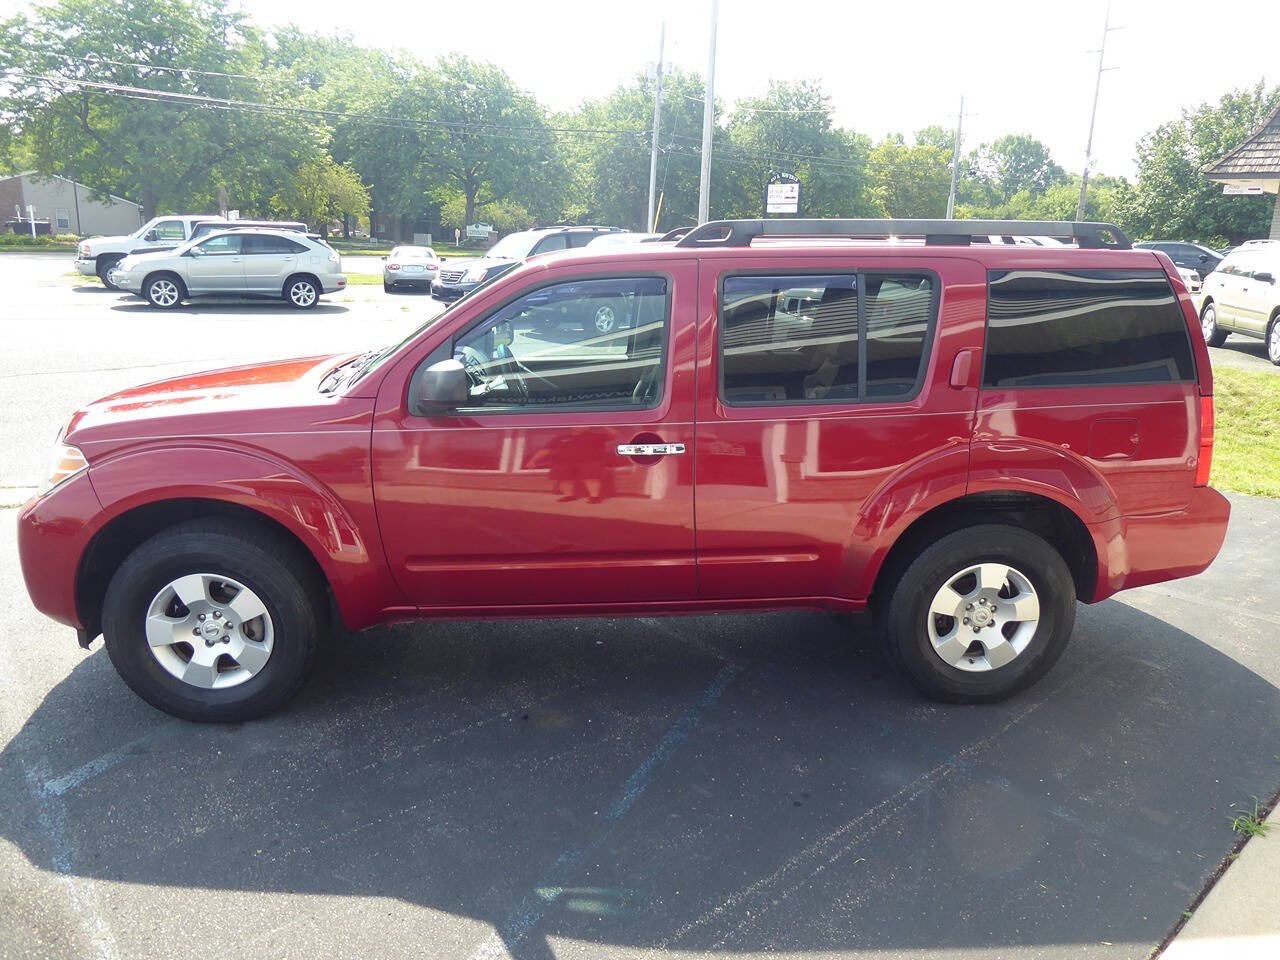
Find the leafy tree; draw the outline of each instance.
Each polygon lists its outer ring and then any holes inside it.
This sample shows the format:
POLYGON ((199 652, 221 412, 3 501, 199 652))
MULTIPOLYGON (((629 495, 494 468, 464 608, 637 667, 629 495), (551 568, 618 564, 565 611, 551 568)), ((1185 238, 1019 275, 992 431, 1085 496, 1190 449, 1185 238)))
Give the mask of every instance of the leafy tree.
MULTIPOLYGON (((475 209, 476 222, 490 223, 500 234, 527 229, 535 225, 535 219, 522 205, 509 201, 499 200, 475 209)), ((455 228, 464 230, 468 223, 466 219, 465 200, 461 195, 456 195, 441 206, 440 222, 442 226, 451 230, 455 228)))
POLYGON ((201 104, 158 103, 79 85, 75 81, 127 86, 205 97, 286 103, 287 91, 263 64, 261 36, 227 0, 131 0, 105 4, 90 0, 57 0, 0 23, 0 47, 11 53, 12 66, 24 75, 11 74, 0 112, 32 147, 32 161, 40 172, 70 175, 102 194, 113 193, 140 200, 148 217, 162 210, 215 209, 219 186, 226 185, 233 195, 233 204, 248 210, 263 210, 275 183, 289 169, 323 151, 324 127, 288 112, 271 112, 269 120, 256 113, 201 104), (93 59, 104 56, 120 63, 112 64, 93 59))
POLYGON ((880 142, 870 152, 867 163, 871 195, 880 215, 898 218, 909 217, 941 218, 945 216, 950 187, 950 153, 943 147, 927 143, 917 143, 908 147, 902 135, 893 135, 880 142))
POLYGON ((1052 186, 1066 182, 1066 172, 1054 161, 1047 147, 1036 138, 1023 134, 1008 134, 990 143, 982 145, 966 157, 964 163, 964 187, 959 193, 967 200, 997 205, 1008 201, 1024 190, 1033 196, 1042 194, 1052 186))
POLYGON ((353 168, 336 164, 329 156, 302 164, 281 190, 271 198, 272 208, 282 215, 294 217, 318 228, 322 234, 327 234, 327 228, 335 219, 347 215, 359 219, 368 215, 370 202, 368 190, 353 168))
POLYGON ((1133 190, 1122 205, 1118 216, 1137 237, 1193 240, 1216 246, 1266 235, 1275 198, 1268 196, 1224 196, 1221 185, 1207 180, 1202 170, 1239 145, 1259 127, 1280 102, 1280 87, 1269 89, 1261 82, 1252 88, 1230 91, 1215 104, 1204 103, 1141 137, 1137 145, 1138 177, 1133 190))

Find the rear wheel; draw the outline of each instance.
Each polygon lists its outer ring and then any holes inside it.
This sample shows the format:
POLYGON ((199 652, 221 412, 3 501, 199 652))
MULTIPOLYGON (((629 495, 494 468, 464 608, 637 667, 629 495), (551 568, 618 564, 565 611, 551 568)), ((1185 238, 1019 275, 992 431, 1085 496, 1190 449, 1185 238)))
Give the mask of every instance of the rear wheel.
POLYGON ((953 702, 985 702, 1003 699, 1031 685, 1048 670, 1064 650, 1074 624, 1076 594, 1072 575, 1058 552, 1042 538, 1013 526, 986 524, 958 530, 929 546, 908 566, 892 590, 881 626, 882 638, 891 655, 917 687, 931 698, 953 702))
POLYGON ((310 309, 316 306, 320 293, 320 286, 314 277, 304 275, 289 278, 284 287, 284 298, 296 309, 310 309))
POLYGON ((1201 323, 1202 333, 1206 344, 1212 347, 1219 347, 1227 340, 1228 333, 1218 327, 1216 320, 1216 306, 1211 302, 1207 302, 1204 307, 1201 314, 1201 323))
POLYGON ((223 521, 193 521, 160 533, 143 543, 125 560, 108 585, 103 608, 103 629, 106 648, 116 670, 134 692, 155 707, 176 716, 195 721, 240 721, 262 716, 283 704, 300 687, 312 662, 327 608, 324 590, 309 573, 309 562, 293 544, 245 524, 223 521))

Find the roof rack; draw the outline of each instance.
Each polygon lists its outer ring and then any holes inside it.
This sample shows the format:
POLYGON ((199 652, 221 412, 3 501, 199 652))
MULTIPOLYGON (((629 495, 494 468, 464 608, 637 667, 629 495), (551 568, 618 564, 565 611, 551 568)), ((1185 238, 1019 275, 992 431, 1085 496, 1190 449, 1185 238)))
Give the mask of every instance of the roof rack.
POLYGON ((697 227, 690 226, 682 226, 669 231, 661 236, 656 242, 669 242, 681 239, 697 227))
POLYGON ((884 239, 902 237, 923 237, 926 244, 945 245, 968 245, 974 242, 988 242, 987 237, 1042 236, 1074 241, 1082 249, 1131 249, 1129 238, 1116 226, 1109 223, 1056 221, 896 219, 750 219, 710 221, 694 228, 676 243, 681 247, 702 247, 706 246, 745 247, 758 237, 819 237, 884 239))

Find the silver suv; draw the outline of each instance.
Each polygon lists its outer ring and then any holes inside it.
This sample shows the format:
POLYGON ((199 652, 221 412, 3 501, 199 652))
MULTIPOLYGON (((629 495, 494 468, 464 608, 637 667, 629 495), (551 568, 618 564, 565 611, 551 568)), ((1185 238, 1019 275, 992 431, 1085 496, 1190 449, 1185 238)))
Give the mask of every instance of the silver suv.
POLYGON ((1264 340, 1270 361, 1280 366, 1280 241, 1249 242, 1233 250, 1205 280, 1202 288, 1201 325, 1205 340, 1211 346, 1220 347, 1230 333, 1237 333, 1264 340))
POLYGON ((176 307, 184 300, 201 296, 281 298, 299 310, 314 307, 321 295, 346 288, 339 255, 323 241, 289 230, 241 229, 218 232, 191 241, 169 252, 127 256, 117 267, 112 278, 119 287, 142 297, 155 307, 165 309, 176 307))

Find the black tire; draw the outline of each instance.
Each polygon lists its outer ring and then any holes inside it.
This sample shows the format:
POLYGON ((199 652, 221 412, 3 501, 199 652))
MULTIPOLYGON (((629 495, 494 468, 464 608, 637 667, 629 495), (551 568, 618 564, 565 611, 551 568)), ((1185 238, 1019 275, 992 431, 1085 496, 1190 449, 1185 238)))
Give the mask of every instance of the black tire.
POLYGON ((1265 346, 1268 359, 1275 365, 1280 366, 1280 317, 1273 317, 1267 329, 1266 334, 1265 346))
POLYGON ((384 292, 389 294, 393 292, 394 288, 393 285, 389 284, 384 280, 383 284, 384 292))
POLYGON ((323 291, 319 281, 313 276, 306 274, 300 274, 289 277, 286 281, 283 288, 283 298, 293 309, 312 309, 319 303, 319 298, 323 291), (309 290, 309 297, 304 291, 309 290))
POLYGON ((1219 347, 1225 342, 1229 334, 1218 326, 1216 322, 1216 305, 1211 301, 1207 301, 1202 308, 1200 317, 1202 333, 1208 346, 1219 347))
POLYGON ((174 309, 180 306, 188 294, 180 277, 173 273, 161 272, 147 277, 142 286, 142 296, 152 306, 159 309, 174 309))
POLYGON ((111 271, 114 267, 124 257, 120 256, 104 256, 97 260, 95 269, 98 277, 106 288, 112 290, 120 290, 118 286, 109 280, 109 276, 111 271))
POLYGON ((921 552, 895 583, 883 608, 879 630, 882 642, 891 659, 921 692, 933 699, 958 703, 978 703, 1002 700, 1032 685, 1051 668, 1063 651, 1074 626, 1076 594, 1073 577, 1058 551, 1041 537, 1021 529, 1003 524, 983 524, 959 530, 940 539, 921 552), (1008 663, 982 672, 968 672, 949 665, 934 649, 928 633, 929 608, 936 593, 960 571, 983 562, 1003 563, 1023 573, 1039 597, 1040 619, 1024 649, 1008 663))
POLYGON ((175 526, 148 539, 129 555, 112 578, 104 599, 102 624, 106 649, 115 669, 130 688, 152 706, 183 719, 205 722, 236 722, 257 718, 276 710, 292 696, 306 679, 328 619, 327 596, 307 557, 293 542, 240 521, 195 520, 175 526), (144 627, 151 600, 172 580, 191 573, 217 573, 243 583, 258 595, 272 620, 273 644, 269 657, 257 673, 235 686, 206 689, 191 685, 168 672, 151 652, 144 627))

